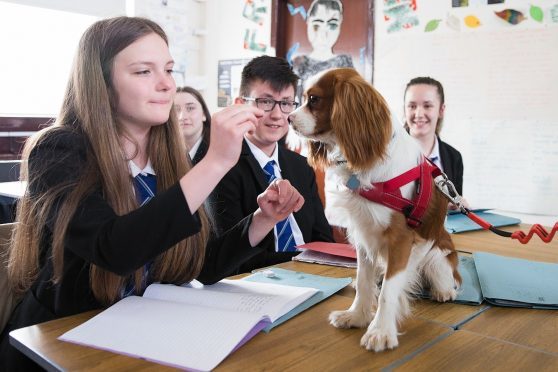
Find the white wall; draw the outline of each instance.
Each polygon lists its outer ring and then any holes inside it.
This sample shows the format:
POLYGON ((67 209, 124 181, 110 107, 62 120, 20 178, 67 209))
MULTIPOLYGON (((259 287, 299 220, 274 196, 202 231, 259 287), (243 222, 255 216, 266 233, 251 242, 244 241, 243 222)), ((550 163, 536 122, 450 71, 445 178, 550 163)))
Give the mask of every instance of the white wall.
POLYGON ((384 1, 376 0, 375 61, 374 84, 397 113, 403 113, 403 96, 405 85, 411 78, 418 76, 431 76, 441 81, 446 91, 446 109, 441 137, 459 150, 464 158, 464 194, 474 207, 499 209, 536 214, 558 215, 558 175, 556 164, 558 160, 558 64, 558 19, 553 15, 558 9, 555 0, 541 0, 536 3, 545 12, 542 22, 537 21, 529 14, 531 3, 519 0, 508 0, 502 4, 453 8, 450 1, 438 4, 423 1, 414 14, 420 22, 416 27, 389 32, 389 23, 385 20, 388 9, 384 1), (514 26, 494 14, 506 8, 522 11, 527 19, 514 26), (466 16, 474 16, 480 19, 480 27, 470 28, 464 23, 466 16), (425 26, 429 21, 437 19, 441 21, 436 29, 425 33, 425 26))
MULTIPOLYGON (((204 94, 209 107, 212 112, 218 111, 217 104, 218 88, 217 90, 218 61, 230 59, 250 59, 263 54, 243 48, 244 34, 248 22, 242 15, 245 0, 210 0, 206 2, 206 17, 207 35, 205 38, 205 45, 204 62, 206 69, 207 87, 204 94)), ((270 55, 275 55, 275 49, 269 48, 265 54, 270 55)))
POLYGON ((55 10, 59 10, 78 13, 100 17, 107 17, 112 16, 125 15, 125 6, 126 0, 5 0, 5 2, 10 2, 22 5, 26 5, 46 8, 55 10))

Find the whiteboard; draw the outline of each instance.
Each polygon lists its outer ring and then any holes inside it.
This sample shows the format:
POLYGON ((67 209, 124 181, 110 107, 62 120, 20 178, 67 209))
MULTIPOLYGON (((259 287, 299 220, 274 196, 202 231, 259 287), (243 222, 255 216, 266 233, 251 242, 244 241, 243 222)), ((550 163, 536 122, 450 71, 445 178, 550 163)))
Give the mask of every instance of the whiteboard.
POLYGON ((441 138, 459 150, 464 158, 464 195, 473 207, 482 207, 536 214, 558 215, 558 1, 536 1, 542 15, 542 21, 536 21, 530 13, 531 2, 506 0, 503 4, 486 5, 486 1, 471 1, 468 7, 452 8, 451 1, 405 1, 375 0, 374 85, 382 94, 396 113, 403 119, 403 96, 406 83, 415 76, 430 76, 442 82, 446 96, 446 109, 441 138), (514 25, 494 14, 506 8, 522 11, 526 19, 514 25), (393 29, 394 14, 400 17, 404 12, 406 18, 399 25, 407 26, 393 29), (472 15, 481 25, 473 28, 466 25, 464 19, 472 15), (429 21, 437 21, 437 28, 426 33, 425 28, 429 21), (392 7, 400 3, 409 7, 396 14, 392 7))

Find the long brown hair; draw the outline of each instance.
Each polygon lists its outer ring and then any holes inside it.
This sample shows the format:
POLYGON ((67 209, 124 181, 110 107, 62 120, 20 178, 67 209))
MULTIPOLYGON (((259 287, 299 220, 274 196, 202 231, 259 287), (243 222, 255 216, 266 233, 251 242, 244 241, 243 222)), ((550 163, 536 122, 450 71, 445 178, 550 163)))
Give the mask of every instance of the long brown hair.
MULTIPOLYGON (((96 22, 85 32, 80 41, 61 109, 54 125, 41 131, 25 145, 21 178, 29 181, 28 190, 34 189, 33 184, 45 170, 36 170, 26 163, 32 150, 50 136, 60 131, 70 131, 80 133, 85 139, 86 164, 78 177, 71 181, 64 181, 45 192, 33 194, 27 191, 19 203, 17 214, 18 223, 10 251, 8 268, 12 287, 17 294, 28 290, 40 271, 39 258, 42 239, 49 236, 46 225, 55 209, 51 256, 54 271, 52 281, 57 284, 63 277, 64 240, 70 222, 80 202, 95 189, 100 188, 106 200, 118 215, 129 213, 138 207, 124 152, 121 148, 119 138, 124 135, 130 138, 119 123, 116 113, 118 98, 112 84, 112 69, 115 56, 126 47, 142 37, 152 33, 157 34, 168 43, 165 33, 156 23, 146 19, 134 17, 117 17, 96 22)), ((191 167, 183 152, 184 145, 175 113, 172 108, 167 123, 151 128, 147 152, 157 176, 158 192, 166 190, 178 181, 191 167)), ((201 232, 180 242, 156 258, 151 266, 150 274, 155 281, 182 283, 197 277, 202 268, 209 231, 205 210, 202 206, 199 211, 202 227, 201 232)), ((132 279, 137 293, 142 291, 144 268, 140 268, 130 277, 123 277, 91 264, 90 269, 90 285, 95 298, 101 303, 107 305, 118 301, 122 288, 132 279)))

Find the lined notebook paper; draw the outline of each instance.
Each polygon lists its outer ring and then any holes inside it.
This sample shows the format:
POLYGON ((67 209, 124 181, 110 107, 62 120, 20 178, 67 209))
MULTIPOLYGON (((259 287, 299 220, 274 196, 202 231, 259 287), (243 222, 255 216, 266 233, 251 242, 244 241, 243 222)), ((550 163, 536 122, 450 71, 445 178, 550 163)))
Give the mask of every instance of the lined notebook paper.
POLYGON ((143 297, 132 296, 125 298, 86 322, 62 335, 61 340, 140 358, 174 367, 206 371, 215 368, 222 360, 266 326, 318 292, 315 288, 289 287, 275 284, 233 280, 224 280, 213 285, 200 288, 182 287, 172 285, 152 284, 146 291, 143 297))

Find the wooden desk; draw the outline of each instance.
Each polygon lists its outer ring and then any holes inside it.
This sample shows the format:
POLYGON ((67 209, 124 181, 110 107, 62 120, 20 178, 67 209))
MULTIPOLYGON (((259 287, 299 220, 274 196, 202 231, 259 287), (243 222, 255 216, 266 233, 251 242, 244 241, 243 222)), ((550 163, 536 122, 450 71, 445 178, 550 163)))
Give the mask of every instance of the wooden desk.
MULTIPOLYGON (((398 349, 378 353, 368 352, 358 345, 364 329, 336 329, 328 324, 327 317, 331 311, 348 308, 354 296, 354 289, 350 286, 316 305, 268 333, 260 333, 218 365, 217 371, 256 370, 365 370, 390 369, 407 371, 508 369, 515 370, 558 370, 558 311, 491 307, 486 305, 468 306, 449 303, 442 304, 425 300, 416 300, 412 316, 401 324, 398 349)), ((86 347, 58 341, 60 335, 90 318, 98 312, 89 312, 21 329, 11 332, 11 341, 17 347, 49 370, 74 370, 83 369, 106 370, 162 370, 167 368, 153 363, 86 347)), ((558 248, 556 244, 532 243, 525 245, 482 231, 455 235, 454 240, 458 249, 468 252, 480 250, 517 257, 536 257, 541 261, 558 262, 558 248)), ((355 276, 355 270, 292 261, 277 266, 292 270, 335 277, 355 276)))

